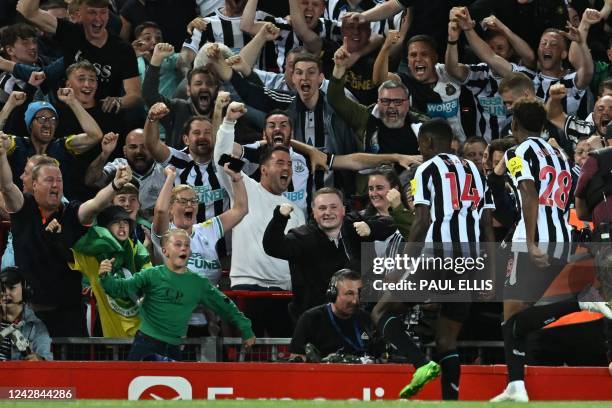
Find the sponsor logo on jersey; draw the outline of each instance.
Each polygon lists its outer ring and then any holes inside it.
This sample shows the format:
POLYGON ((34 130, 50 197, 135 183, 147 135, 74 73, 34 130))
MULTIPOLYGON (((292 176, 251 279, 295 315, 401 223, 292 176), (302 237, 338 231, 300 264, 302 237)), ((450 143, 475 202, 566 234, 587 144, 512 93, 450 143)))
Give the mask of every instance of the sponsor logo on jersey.
POLYGON ((447 118, 457 117, 459 110, 459 99, 455 99, 446 102, 438 103, 427 103, 427 112, 428 116, 433 117, 447 118))
POLYGON ((499 96, 491 97, 479 96, 478 101, 484 112, 494 116, 504 116, 507 114, 505 106, 501 97, 499 96))

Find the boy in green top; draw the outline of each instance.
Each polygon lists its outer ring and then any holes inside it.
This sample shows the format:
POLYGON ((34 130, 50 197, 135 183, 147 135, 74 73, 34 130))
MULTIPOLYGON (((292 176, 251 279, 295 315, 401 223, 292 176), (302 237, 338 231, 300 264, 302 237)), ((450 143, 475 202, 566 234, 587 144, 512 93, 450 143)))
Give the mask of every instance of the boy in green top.
POLYGON ((234 324, 242 333, 244 347, 248 348, 254 344, 255 340, 250 321, 240 312, 232 301, 220 292, 205 279, 186 268, 190 253, 190 236, 182 229, 170 229, 161 239, 162 252, 165 258, 165 265, 144 270, 128 279, 118 279, 107 273, 111 271, 114 259, 101 261, 99 273, 104 290, 112 296, 125 297, 140 292, 144 293, 144 299, 139 311, 141 326, 135 337, 128 359, 138 361, 146 357, 157 354, 175 360, 181 360, 179 345, 182 337, 186 335, 189 319, 195 307, 201 304, 234 324))

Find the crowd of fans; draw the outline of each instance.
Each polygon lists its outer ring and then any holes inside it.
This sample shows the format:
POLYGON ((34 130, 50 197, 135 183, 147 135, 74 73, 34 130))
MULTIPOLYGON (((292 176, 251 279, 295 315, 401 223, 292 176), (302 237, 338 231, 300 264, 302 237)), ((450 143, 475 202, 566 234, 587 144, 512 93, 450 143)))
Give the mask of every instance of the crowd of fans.
MULTIPOLYGON (((496 242, 509 241, 521 216, 519 192, 511 187, 508 155, 519 143, 513 123, 513 104, 533 97, 547 108, 542 138, 570 160, 571 192, 560 198, 565 213, 570 212, 575 232, 587 227, 595 204, 580 176, 591 152, 612 144, 612 40, 612 0, 389 0, 383 3, 355 0, 70 0, 6 0, 0 7, 0 180, 3 214, 11 226, 1 268, 11 267, 7 288, 21 281, 30 293, 25 311, 3 306, 3 328, 22 311, 41 333, 41 320, 52 337, 90 336, 135 337, 132 359, 154 351, 178 359, 177 344, 182 336, 218 335, 221 323, 234 323, 249 346, 256 336, 291 337, 297 322, 294 356, 308 359, 305 337, 316 334, 326 354, 339 344, 321 334, 351 331, 353 326, 316 329, 327 316, 334 322, 356 314, 363 242, 371 242, 377 256, 394 256, 406 241, 421 236, 415 232, 415 174, 419 165, 437 153, 451 153, 472 163, 491 189, 491 217, 483 217, 496 242), (452 128, 451 151, 422 152, 421 127, 434 121, 428 132, 435 132, 441 119, 452 128), (262 292, 293 292, 291 303, 271 297, 252 300, 242 314, 216 288, 262 292), (201 278, 183 281, 166 273, 184 274, 187 269, 201 278), (229 270, 229 285, 224 284, 223 270, 229 270), (325 310, 346 295, 351 299, 325 310)), ((473 331, 498 331, 503 316, 500 303, 472 307, 472 317, 494 313, 493 325, 483 330, 478 318, 473 331)), ((594 340, 603 344, 601 322, 575 319, 594 340)), ((610 199, 596 214, 596 226, 612 219, 610 199)), ((583 361, 600 363, 603 347, 583 350, 583 361)), ((368 316, 359 315, 368 341, 375 334, 368 316)), ((356 355, 368 349, 360 340, 350 348, 356 355)), ((39 349, 25 357, 41 359, 50 355, 39 349)), ((2 342, 0 358, 9 359, 11 354, 2 342)), ((430 362, 413 350, 422 366, 430 362)), ((560 352, 541 361, 559 361, 560 352)), ((451 235, 439 239, 446 242, 461 240, 451 235)), ((589 180, 597 172, 587 165, 589 180)))

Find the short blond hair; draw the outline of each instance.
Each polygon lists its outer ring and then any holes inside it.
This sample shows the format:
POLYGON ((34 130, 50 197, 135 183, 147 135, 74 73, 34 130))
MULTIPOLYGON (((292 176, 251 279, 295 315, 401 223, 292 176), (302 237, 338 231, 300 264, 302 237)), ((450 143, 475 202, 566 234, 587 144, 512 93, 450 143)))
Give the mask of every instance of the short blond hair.
POLYGON ((172 236, 181 235, 185 237, 190 240, 190 236, 187 231, 182 229, 176 228, 172 228, 162 235, 160 242, 162 249, 166 245, 172 236))
POLYGON ((187 190, 191 191, 195 194, 196 194, 194 189, 190 186, 185 184, 181 184, 176 186, 172 189, 171 197, 170 198, 170 203, 174 203, 177 199, 178 194, 182 192, 187 190))

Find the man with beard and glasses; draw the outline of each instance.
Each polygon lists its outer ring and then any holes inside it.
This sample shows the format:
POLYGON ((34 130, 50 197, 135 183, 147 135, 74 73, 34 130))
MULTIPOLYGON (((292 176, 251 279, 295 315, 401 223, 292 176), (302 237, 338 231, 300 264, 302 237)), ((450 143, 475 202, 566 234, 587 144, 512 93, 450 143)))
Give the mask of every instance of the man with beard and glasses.
POLYGON ((64 19, 59 19, 39 7, 40 0, 23 0, 18 3, 17 9, 28 20, 45 32, 53 34, 53 38, 62 46, 65 66, 85 59, 89 61, 95 66, 99 79, 99 86, 96 93, 96 99, 103 102, 102 107, 103 111, 118 113, 121 109, 137 107, 142 104, 140 83, 136 57, 131 45, 125 42, 107 30, 106 26, 109 19, 109 0, 81 0, 79 11, 80 23, 76 24, 64 19))
POLYGON ((225 188, 220 184, 215 165, 212 161, 214 144, 212 120, 203 116, 193 116, 185 121, 181 135, 188 149, 180 151, 161 141, 159 137, 159 122, 171 112, 164 103, 157 103, 150 108, 144 131, 145 145, 155 161, 165 167, 172 164, 176 169, 176 184, 186 184, 193 187, 199 201, 198 222, 220 215, 229 208, 229 199, 225 188))
MULTIPOLYGON (((21 189, 22 185, 19 177, 23 172, 27 162, 27 158, 35 154, 46 154, 58 160, 62 171, 68 174, 74 169, 75 158, 91 149, 99 143, 103 135, 99 126, 76 99, 74 91, 70 88, 59 88, 58 93, 58 98, 68 105, 77 118, 83 133, 73 133, 69 136, 63 135, 56 136, 59 119, 58 113, 54 106, 46 102, 34 102, 28 105, 25 115, 25 123, 29 131, 29 137, 17 136, 12 136, 8 154, 9 160, 14 176, 14 181, 21 189)), ((3 124, 14 108, 25 103, 25 94, 21 92, 13 92, 4 107, 0 112, 0 130, 3 130, 3 124)), ((68 198, 73 198, 74 186, 70 185, 65 193, 68 198)))
POLYGON ((344 94, 343 90, 347 65, 350 54, 344 46, 337 50, 334 56, 334 68, 329 88, 328 101, 342 119, 351 126, 359 143, 366 152, 378 154, 383 153, 396 153, 412 156, 414 164, 420 162, 419 151, 417 136, 422 121, 425 117, 410 111, 409 90, 399 81, 391 80, 383 82, 378 89, 378 100, 376 105, 368 107, 349 100, 344 94))
POLYGON ((85 182, 88 186, 99 188, 109 182, 113 177, 118 168, 128 164, 133 171, 133 182, 139 191, 139 199, 141 207, 148 215, 152 215, 152 211, 165 180, 163 166, 154 160, 145 143, 145 137, 143 129, 135 129, 127 134, 123 148, 124 157, 108 162, 109 158, 114 150, 118 140, 118 135, 111 133, 104 135, 101 145, 102 152, 88 167, 85 177, 85 182))

